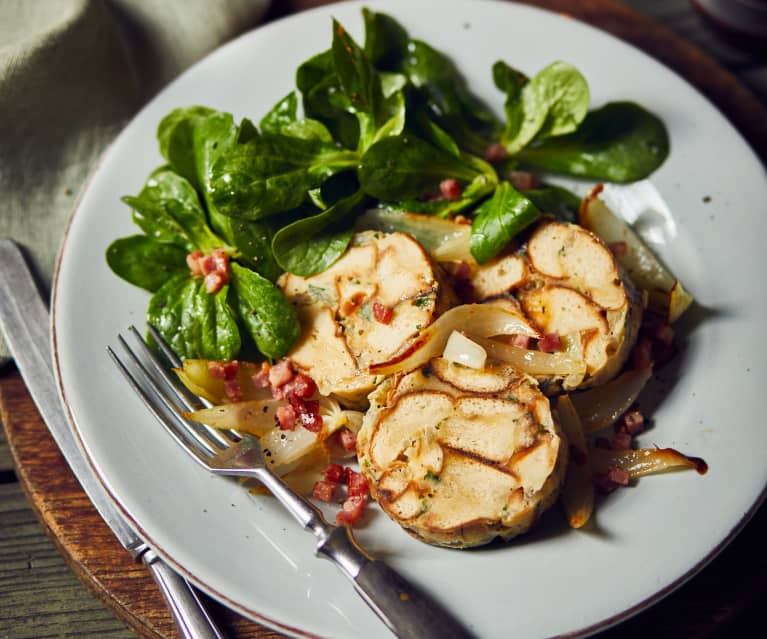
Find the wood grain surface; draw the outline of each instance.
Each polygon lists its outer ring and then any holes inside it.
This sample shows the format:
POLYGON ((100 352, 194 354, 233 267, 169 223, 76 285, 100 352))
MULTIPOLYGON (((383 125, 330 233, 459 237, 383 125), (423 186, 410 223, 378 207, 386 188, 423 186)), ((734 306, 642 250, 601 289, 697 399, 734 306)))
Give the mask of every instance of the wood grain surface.
MULTIPOLYGON (((45 614, 54 614, 70 591, 71 573, 61 568, 25 506, 20 484, 39 521, 72 570, 109 609, 141 638, 168 639, 179 637, 164 603, 144 568, 133 563, 105 526, 75 481, 39 416, 21 380, 12 366, 0 373, 0 414, 10 446, 9 452, 0 439, 0 462, 12 453, 18 484, 9 480, 14 471, 0 463, 0 569, 0 638, 25 636, 126 637, 124 631, 114 625, 109 612, 87 604, 68 619, 69 630, 45 635, 45 614), (47 572, 46 591, 26 594, 19 584, 24 566, 30 571, 47 572), (37 601, 33 621, 29 617, 30 600, 37 601)), ((654 636, 678 636, 699 639, 739 636, 759 617, 758 604, 767 593, 767 555, 762 546, 767 534, 767 510, 763 507, 736 540, 698 576, 649 610, 601 635, 606 639, 645 637, 650 630, 654 636)), ((744 134, 764 161, 767 157, 767 110, 739 81, 705 54, 658 23, 613 0, 529 0, 531 4, 565 12, 596 25, 644 49, 680 73, 712 100, 744 134)), ((274 638, 283 636, 245 619, 211 601, 216 618, 233 639, 274 638)), ((276 2, 268 18, 272 19, 327 2, 307 0, 285 0, 276 2)))

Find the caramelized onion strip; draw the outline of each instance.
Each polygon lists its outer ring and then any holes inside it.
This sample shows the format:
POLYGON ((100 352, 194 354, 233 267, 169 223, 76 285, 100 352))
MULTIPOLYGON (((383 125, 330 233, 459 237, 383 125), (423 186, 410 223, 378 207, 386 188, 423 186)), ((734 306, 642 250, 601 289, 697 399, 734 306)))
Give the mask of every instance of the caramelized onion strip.
POLYGON ((589 460, 589 453, 580 419, 568 395, 561 395, 557 401, 556 407, 559 418, 559 422, 569 442, 570 455, 564 484, 561 496, 562 502, 569 524, 573 528, 579 528, 587 523, 593 511, 594 501, 594 489, 592 479, 592 473, 589 460))
POLYGON ((504 307, 492 304, 467 304, 455 307, 446 312, 420 334, 398 355, 386 362, 370 365, 370 373, 376 375, 388 375, 400 372, 413 370, 425 364, 431 359, 442 354, 450 334, 455 330, 463 331, 471 339, 501 335, 521 334, 539 339, 540 334, 524 317, 513 312, 504 307))
POLYGON ((708 467, 704 460, 700 458, 687 456, 672 448, 649 448, 633 450, 610 450, 598 448, 593 448, 591 452, 592 471, 606 473, 611 466, 626 470, 633 479, 648 475, 688 469, 696 470, 700 474, 706 474, 708 467))
POLYGON ((610 426, 631 407, 652 375, 652 366, 639 369, 634 369, 627 371, 606 384, 572 395, 572 401, 582 421, 585 432, 589 434, 610 426))
POLYGON ((564 351, 551 353, 535 350, 526 349, 508 344, 504 344, 496 340, 479 337, 474 337, 475 341, 484 348, 490 358, 510 364, 519 370, 531 375, 547 375, 564 376, 581 374, 585 376, 586 366, 584 360, 576 358, 564 351))

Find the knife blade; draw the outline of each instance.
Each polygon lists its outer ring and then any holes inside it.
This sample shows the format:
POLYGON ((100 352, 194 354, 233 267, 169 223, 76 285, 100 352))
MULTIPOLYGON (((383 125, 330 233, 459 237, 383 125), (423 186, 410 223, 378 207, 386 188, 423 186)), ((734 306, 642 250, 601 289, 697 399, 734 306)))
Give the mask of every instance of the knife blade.
POLYGON ((59 396, 53 369, 49 313, 20 249, 11 239, 0 239, 0 327, 28 390, 50 432, 76 478, 102 518, 120 543, 136 560, 145 563, 166 600, 182 636, 188 639, 225 639, 225 635, 217 626, 189 582, 169 567, 149 545, 141 538, 127 519, 118 509, 90 466, 73 433, 59 396))

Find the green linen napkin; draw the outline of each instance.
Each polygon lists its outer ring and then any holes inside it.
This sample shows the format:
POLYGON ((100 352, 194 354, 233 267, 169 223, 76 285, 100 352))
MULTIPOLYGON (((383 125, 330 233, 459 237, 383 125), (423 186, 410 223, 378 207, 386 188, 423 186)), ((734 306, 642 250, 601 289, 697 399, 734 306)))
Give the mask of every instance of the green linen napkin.
MULTIPOLYGON (((44 291, 49 291, 58 248, 68 219, 84 181, 100 154, 140 106, 186 67, 232 37, 259 24, 269 0, 1 0, 0 5, 0 237, 10 237, 23 246, 44 291)), ((0 335, 0 366, 9 360, 7 348, 0 335)))

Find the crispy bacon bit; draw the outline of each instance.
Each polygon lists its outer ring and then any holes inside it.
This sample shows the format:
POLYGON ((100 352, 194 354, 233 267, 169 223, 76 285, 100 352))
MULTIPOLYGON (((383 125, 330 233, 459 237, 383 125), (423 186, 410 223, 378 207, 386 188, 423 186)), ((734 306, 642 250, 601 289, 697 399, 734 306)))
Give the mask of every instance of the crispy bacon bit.
POLYGON ((293 405, 285 405, 277 408, 276 417, 281 430, 294 430, 296 426, 296 419, 297 415, 293 405))
POLYGON ((193 277, 204 276, 204 283, 206 291, 210 294, 217 293, 229 280, 229 257, 223 249, 214 249, 211 254, 205 255, 199 251, 195 251, 187 255, 186 262, 193 277))
POLYGON ((623 426, 630 435, 634 436, 640 433, 644 430, 644 426, 645 420, 643 414, 638 410, 632 410, 624 414, 623 419, 623 426))
POLYGON ((229 362, 215 361, 208 361, 208 370, 211 376, 217 379, 232 380, 236 378, 239 368, 239 363, 236 359, 229 362))
POLYGON ((510 336, 509 341, 512 346, 514 346, 525 349, 529 349, 531 340, 531 337, 526 335, 520 334, 514 334, 510 336))
POLYGON ((541 338, 538 342, 538 348, 540 351, 550 353, 562 351, 562 344, 561 339, 558 333, 548 333, 541 338))
POLYGON ((449 178, 441 181, 439 186, 440 192, 445 199, 452 201, 456 201, 460 199, 462 192, 462 188, 457 179, 449 178))
POLYGON ((294 371, 291 361, 287 359, 282 359, 271 367, 268 374, 269 384, 275 389, 281 387, 292 379, 294 375, 294 371))
POLYGON ((252 376, 252 380, 254 384, 257 388, 268 388, 270 384, 269 379, 269 372, 271 367, 268 362, 265 361, 261 363, 261 368, 259 372, 252 376))
POLYGON ((317 481, 314 485, 312 493, 312 496, 317 499, 326 502, 331 502, 334 494, 337 483, 326 481, 317 481))
POLYGON ((347 428, 344 428, 339 431, 339 438, 341 445, 346 451, 351 452, 356 451, 356 444, 357 438, 356 433, 347 428))
POLYGON ((484 150, 484 158, 487 162, 494 163, 498 163, 504 160, 508 157, 507 151, 503 145, 499 143, 492 143, 484 150))
POLYGON ((186 257, 186 262, 189 269, 193 277, 200 276, 203 274, 200 265, 199 261, 203 256, 202 252, 198 250, 189 253, 186 257))
POLYGON ((614 257, 619 259, 625 256, 627 252, 628 247, 626 241, 616 241, 608 244, 608 249, 610 250, 614 257))
MULTIPOLYGON (((300 415, 302 425, 308 430, 315 433, 320 431, 324 422, 319 411, 319 400, 313 400, 308 401, 304 400, 297 400, 303 407, 302 409, 297 411, 300 415)), ((291 405, 295 407, 295 406, 292 402, 291 405)))
POLYGON ((283 391, 286 397, 295 397, 301 399, 309 399, 317 390, 316 384, 312 378, 302 373, 298 373, 293 378, 283 385, 283 391))
POLYGON ((208 294, 214 294, 223 288, 227 281, 224 275, 218 272, 213 272, 205 275, 204 280, 205 289, 208 294))
POLYGON ((379 322, 383 324, 388 324, 391 322, 393 314, 393 310, 390 308, 376 301, 373 305, 373 315, 375 319, 379 322))
POLYGON ((526 171, 511 171, 509 174, 509 180, 514 188, 520 191, 524 191, 536 188, 540 185, 540 179, 536 174, 526 171))
POLYGON ((242 389, 240 383, 238 379, 234 378, 235 379, 226 379, 224 383, 224 389, 226 397, 232 401, 235 402, 242 400, 243 396, 242 389))
POLYGON ((340 483, 344 477, 344 468, 340 464, 332 463, 328 465, 324 473, 325 480, 329 482, 340 483))
POLYGON ((470 279, 471 275, 471 266, 465 261, 461 261, 457 266, 454 272, 454 278, 459 279, 465 280, 470 279))
POLYGON ((368 486, 366 478, 360 473, 358 473, 347 467, 345 470, 348 496, 351 497, 361 497, 359 496, 367 497, 368 493, 368 486))
POLYGON ((341 509, 336 515, 336 525, 351 525, 357 522, 362 516, 367 500, 367 496, 354 496, 348 498, 343 504, 341 509))
POLYGON ((607 478, 612 482, 618 485, 623 486, 627 486, 629 483, 630 476, 627 470, 619 468, 615 466, 609 466, 607 472, 607 478))

